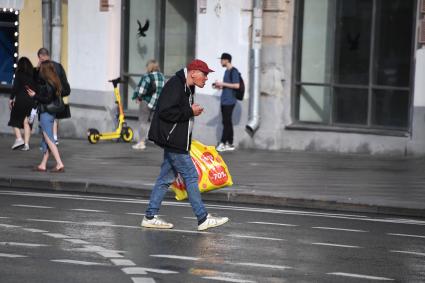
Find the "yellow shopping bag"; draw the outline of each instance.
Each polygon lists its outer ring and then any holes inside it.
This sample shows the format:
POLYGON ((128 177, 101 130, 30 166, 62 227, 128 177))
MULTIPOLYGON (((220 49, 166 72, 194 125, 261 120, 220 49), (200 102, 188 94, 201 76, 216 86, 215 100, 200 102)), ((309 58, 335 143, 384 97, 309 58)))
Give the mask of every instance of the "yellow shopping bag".
MULTIPOLYGON (((217 152, 214 146, 207 146, 196 140, 193 140, 191 146, 190 154, 198 174, 198 186, 201 193, 233 185, 232 178, 227 167, 227 166, 221 157, 217 152)), ((175 182, 171 185, 171 189, 175 192, 177 200, 183 200, 187 198, 187 193, 183 178, 178 174, 175 182)))

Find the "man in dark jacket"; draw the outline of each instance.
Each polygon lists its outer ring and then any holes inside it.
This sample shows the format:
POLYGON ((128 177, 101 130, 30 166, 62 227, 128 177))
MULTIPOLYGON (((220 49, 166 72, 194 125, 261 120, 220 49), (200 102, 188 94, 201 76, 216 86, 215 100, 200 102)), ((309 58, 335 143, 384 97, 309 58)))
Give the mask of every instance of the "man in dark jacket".
POLYGON ((150 201, 141 225, 148 228, 157 228, 168 229, 173 228, 173 224, 169 223, 158 217, 158 213, 163 199, 171 183, 174 182, 177 172, 183 177, 191 206, 198 221, 198 230, 205 230, 212 227, 220 226, 228 221, 228 217, 215 217, 208 214, 202 201, 198 185, 198 174, 189 153, 190 149, 194 117, 202 114, 203 108, 199 105, 194 103, 193 98, 194 90, 195 86, 202 88, 207 80, 208 73, 213 72, 204 61, 195 59, 185 68, 177 72, 165 85, 157 103, 157 108, 154 114, 148 137, 158 145, 164 149, 164 158, 158 178, 151 194, 150 201))

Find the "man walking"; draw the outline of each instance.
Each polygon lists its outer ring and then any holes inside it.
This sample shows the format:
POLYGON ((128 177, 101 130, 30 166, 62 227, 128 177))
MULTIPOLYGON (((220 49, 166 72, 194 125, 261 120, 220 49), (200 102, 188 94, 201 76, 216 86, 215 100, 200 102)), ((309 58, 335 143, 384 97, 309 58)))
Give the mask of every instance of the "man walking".
POLYGON ((223 53, 220 58, 222 66, 226 68, 224 75, 223 82, 216 81, 214 84, 214 88, 222 89, 221 100, 221 108, 223 128, 221 141, 217 147, 216 146, 217 151, 231 151, 235 150, 235 146, 233 144, 233 137, 234 133, 233 130, 232 115, 235 105, 237 101, 234 92, 235 89, 239 89, 240 85, 239 72, 236 68, 232 66, 232 56, 227 53, 223 53))
POLYGON ((205 62, 195 59, 185 68, 177 72, 165 85, 159 98, 156 111, 155 111, 149 132, 149 139, 153 141, 164 149, 163 161, 158 178, 151 194, 150 201, 141 225, 148 228, 155 228, 168 229, 173 228, 173 224, 169 223, 157 216, 163 199, 169 187, 176 177, 177 172, 183 177, 192 209, 198 220, 198 230, 205 230, 209 228, 220 226, 230 220, 226 217, 215 217, 208 214, 202 201, 198 185, 198 174, 189 153, 190 149, 194 117, 201 115, 204 109, 199 105, 194 102, 194 92, 195 86, 203 88, 208 78, 208 74, 214 71, 209 68, 205 62))

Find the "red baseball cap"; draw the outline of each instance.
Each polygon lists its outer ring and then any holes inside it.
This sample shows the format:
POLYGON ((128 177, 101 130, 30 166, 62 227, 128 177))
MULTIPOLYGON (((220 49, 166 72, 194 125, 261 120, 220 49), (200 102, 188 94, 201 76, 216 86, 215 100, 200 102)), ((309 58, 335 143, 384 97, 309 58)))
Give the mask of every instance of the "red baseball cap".
POLYGON ((214 72, 214 70, 211 70, 208 66, 204 61, 197 59, 193 59, 187 66, 187 68, 189 71, 194 70, 198 70, 203 72, 206 73, 214 72))

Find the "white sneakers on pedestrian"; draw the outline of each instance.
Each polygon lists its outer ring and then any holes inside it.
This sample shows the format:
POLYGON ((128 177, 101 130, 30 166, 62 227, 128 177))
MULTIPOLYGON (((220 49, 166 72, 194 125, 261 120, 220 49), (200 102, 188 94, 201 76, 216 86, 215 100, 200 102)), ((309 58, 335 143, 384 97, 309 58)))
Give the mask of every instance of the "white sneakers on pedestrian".
POLYGON ((142 141, 132 146, 133 149, 138 150, 142 150, 146 149, 146 146, 144 141, 142 141))
POLYGON ((169 223, 155 215, 152 220, 151 218, 150 220, 145 217, 143 219, 141 225, 143 227, 149 228, 166 229, 170 229, 174 227, 175 226, 171 223, 169 223))
POLYGON ((225 143, 220 142, 218 146, 217 145, 216 150, 219 152, 229 151, 233 151, 237 148, 232 144, 228 144, 230 143, 223 144, 225 143))
POLYGON ((14 143, 11 148, 13 149, 11 150, 14 150, 24 145, 25 144, 23 140, 24 139, 16 139, 14 143))
POLYGON ((222 152, 225 151, 225 144, 221 142, 220 142, 216 148, 216 149, 218 152, 222 152))
POLYGON ((198 230, 201 231, 211 228, 219 226, 224 224, 229 221, 229 218, 227 217, 215 217, 209 214, 208 213, 206 220, 198 226, 198 230))
POLYGON ((24 146, 21 146, 23 147, 19 150, 24 151, 29 151, 30 149, 29 145, 28 144, 24 144, 24 146))

